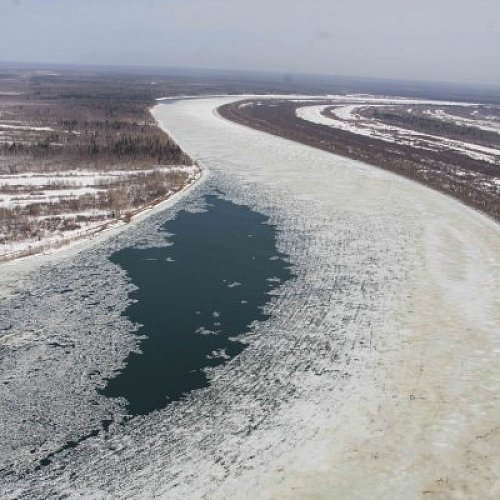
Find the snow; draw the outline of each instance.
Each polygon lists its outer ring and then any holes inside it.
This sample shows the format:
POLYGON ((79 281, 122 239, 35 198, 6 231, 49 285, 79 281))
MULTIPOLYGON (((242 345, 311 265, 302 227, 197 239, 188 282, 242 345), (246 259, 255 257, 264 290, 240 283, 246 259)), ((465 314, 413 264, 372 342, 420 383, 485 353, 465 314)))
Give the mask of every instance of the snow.
MULTIPOLYGON (((483 130, 493 132, 500 134, 500 122, 498 121, 498 117, 493 116, 489 117, 485 116, 484 119, 472 119, 445 112, 445 111, 441 109, 435 110, 427 110, 425 113, 431 116, 459 125, 474 127, 483 130)), ((480 111, 476 110, 473 114, 477 115, 480 111)))
POLYGON ((20 193, 10 194, 2 193, 0 188, 0 207, 9 208, 17 206, 27 206, 36 203, 57 203, 62 200, 65 199, 77 198, 86 195, 95 195, 100 192, 105 191, 94 188, 86 187, 71 189, 52 189, 41 192, 36 190, 34 193, 20 193))
POLYGON ((498 289, 500 284, 499 225, 453 200, 388 172, 225 121, 214 110, 235 98, 181 100, 154 108, 155 116, 187 152, 205 167, 206 179, 179 202, 103 242, 27 274, 9 274, 14 292, 0 312, 5 352, 0 358, 3 382, 0 387, 2 469, 13 472, 1 480, 2 497, 45 498, 51 496, 119 498, 242 498, 331 497, 333 487, 338 497, 416 498, 439 478, 448 478, 443 486, 454 488, 474 480, 484 487, 488 471, 494 471, 498 401, 491 396, 499 391, 498 289), (269 216, 279 231, 279 251, 288 255, 296 278, 276 290, 266 311, 270 319, 254 325, 244 339, 248 348, 230 362, 207 371, 212 384, 150 415, 123 422, 124 402, 101 397, 97 389, 122 366, 129 352, 137 348, 136 327, 122 314, 130 303, 131 286, 124 271, 109 261, 111 252, 131 246, 164 244, 159 228, 182 210, 201 210, 202 195, 217 191, 237 203, 244 203, 269 216), (111 427, 71 449, 56 453, 66 443, 97 429, 104 418, 113 420, 111 427), (54 452, 51 463, 35 471, 38 460, 54 452), (478 449, 475 465, 459 462, 464 455, 473 460, 478 449))
MULTIPOLYGON (((105 192, 106 185, 115 182, 138 175, 143 175, 155 172, 186 172, 190 183, 198 178, 198 166, 167 166, 141 170, 92 171, 78 170, 43 174, 37 173, 26 173, 15 175, 0 175, 0 208, 7 208, 26 207, 37 203, 46 205, 44 211, 51 210, 50 204, 56 204, 64 200, 76 199, 86 195, 94 196, 105 192), (4 192, 6 187, 11 189, 15 187, 21 190, 16 192, 4 192), (49 189, 49 186, 68 186, 58 189, 49 189), (101 185, 102 189, 91 186, 101 185)), ((111 213, 100 210, 94 210, 60 214, 58 209, 54 209, 52 214, 40 216, 29 216, 30 221, 41 220, 54 217, 65 219, 75 218, 79 216, 88 216, 105 215, 107 220, 101 221, 78 221, 82 227, 78 230, 46 232, 40 240, 28 239, 0 244, 0 258, 18 256, 35 249, 46 250, 54 247, 54 243, 62 243, 93 235, 111 223, 115 222, 111 213)), ((170 191, 166 196, 173 196, 170 191)))
POLYGON ((17 186, 45 186, 56 183, 59 184, 66 184, 70 186, 94 186, 99 183, 114 182, 119 181, 125 177, 150 174, 154 172, 170 172, 179 171, 194 172, 195 166, 160 166, 153 169, 125 170, 70 170, 58 172, 52 172, 43 174, 30 172, 13 175, 0 175, 0 191, 2 185, 17 186))
MULTIPOLYGON (((23 254, 28 250, 40 248, 44 249, 57 248, 58 244, 64 243, 68 240, 72 239, 74 240, 90 236, 103 226, 103 221, 95 221, 93 222, 79 222, 80 229, 64 231, 64 233, 58 232, 51 233, 43 237, 43 240, 35 239, 24 239, 26 240, 3 243, 0 248, 0 256, 14 254, 23 254)), ((60 217, 63 219, 69 219, 68 214, 60 217)))
MULTIPOLYGON (((455 140, 394 126, 384 124, 378 120, 369 120, 363 119, 356 113, 356 109, 371 107, 382 107, 388 104, 374 104, 374 100, 370 99, 365 104, 351 104, 334 108, 332 112, 336 118, 322 115, 326 109, 331 108, 331 105, 313 105, 296 108, 296 116, 300 119, 350 132, 355 134, 378 139, 385 142, 409 145, 414 147, 436 151, 446 149, 466 155, 474 159, 488 162, 497 165, 500 161, 500 149, 492 147, 483 146, 463 141, 455 140)), ((392 105, 401 104, 401 100, 388 101, 380 98, 380 102, 388 102, 392 105)), ((411 101, 413 105, 420 104, 436 103, 432 101, 411 101)), ((470 104, 460 102, 460 106, 465 106, 470 104)))
POLYGON ((54 129, 50 127, 39 127, 23 125, 12 125, 0 122, 0 129, 8 129, 26 131, 53 131, 54 129))

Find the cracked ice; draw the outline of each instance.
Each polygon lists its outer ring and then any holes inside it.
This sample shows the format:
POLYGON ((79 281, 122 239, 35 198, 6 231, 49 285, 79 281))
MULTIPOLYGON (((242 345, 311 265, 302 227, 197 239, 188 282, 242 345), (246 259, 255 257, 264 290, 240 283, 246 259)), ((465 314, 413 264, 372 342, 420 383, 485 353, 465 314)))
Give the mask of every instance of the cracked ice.
MULTIPOLYGON (((104 498, 223 496, 224 486, 235 482, 247 471, 262 468, 317 433, 336 412, 346 391, 356 392, 356 380, 376 354, 377 340, 393 330, 399 298, 404 292, 414 250, 411 245, 412 217, 396 202, 388 209, 380 209, 385 192, 366 198, 360 182, 384 183, 389 175, 348 160, 226 122, 212 111, 229 98, 182 101, 156 107, 155 114, 183 148, 209 171, 208 178, 178 204, 148 218, 139 225, 54 266, 46 266, 19 284, 17 292, 5 301, 0 312, 0 331, 4 337, 0 358, 2 383, 0 389, 2 466, 0 484, 3 498, 41 498, 62 495, 104 498), (242 353, 225 364, 207 370, 211 385, 148 415, 126 420, 124 401, 105 398, 98 391, 122 367, 129 352, 138 348, 137 328, 123 316, 131 287, 123 270, 108 261, 111 254, 122 247, 164 245, 165 234, 159 235, 159 227, 181 210, 203 211, 202 196, 215 192, 268 216, 278 229, 278 250, 289 257, 295 278, 272 291, 265 321, 254 323, 250 332, 239 338, 248 345, 242 353), (64 446, 84 436, 90 436, 73 447, 64 446), (113 421, 105 432, 102 421, 113 421), (50 454, 50 461, 39 464, 50 454)), ((212 356, 225 356, 225 352, 213 352, 212 356)))

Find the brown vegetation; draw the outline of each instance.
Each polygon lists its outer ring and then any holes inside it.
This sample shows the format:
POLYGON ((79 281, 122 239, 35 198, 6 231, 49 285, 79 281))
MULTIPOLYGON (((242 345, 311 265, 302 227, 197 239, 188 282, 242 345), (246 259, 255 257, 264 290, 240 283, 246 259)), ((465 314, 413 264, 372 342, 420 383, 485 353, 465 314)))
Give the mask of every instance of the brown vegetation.
POLYGON ((151 84, 129 76, 74 74, 67 73, 55 75, 37 71, 22 72, 10 71, 0 81, 0 202, 4 196, 13 203, 0 205, 0 245, 17 241, 40 241, 38 248, 44 247, 43 239, 51 235, 92 228, 99 224, 103 226, 117 218, 127 221, 140 209, 158 202, 181 189, 192 180, 194 170, 185 168, 193 163, 171 138, 158 128, 147 108, 153 104, 151 84), (68 171, 92 171, 96 173, 90 192, 75 196, 66 190, 78 188, 67 176, 68 171), (42 185, 32 185, 25 183, 2 182, 2 176, 26 174, 50 175, 42 185), (110 179, 104 174, 111 171, 116 172, 110 179), (58 174, 63 175, 65 180, 58 180, 58 174), (123 171, 123 175, 115 175, 117 171, 123 171))

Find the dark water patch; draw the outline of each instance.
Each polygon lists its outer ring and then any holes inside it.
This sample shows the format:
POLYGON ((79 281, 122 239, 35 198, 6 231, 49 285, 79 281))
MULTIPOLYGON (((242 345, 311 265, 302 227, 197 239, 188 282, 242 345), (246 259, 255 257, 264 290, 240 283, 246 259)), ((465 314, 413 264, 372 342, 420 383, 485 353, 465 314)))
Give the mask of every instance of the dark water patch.
POLYGON ((64 452, 75 448, 84 442, 93 437, 98 436, 101 431, 107 432, 109 428, 113 421, 111 420, 103 420, 101 423, 101 429, 95 429, 75 440, 71 440, 65 443, 62 447, 55 451, 48 454, 44 458, 40 459, 34 470, 37 471, 41 469, 42 467, 46 467, 51 464, 55 457, 60 454, 64 452))
POLYGON ((144 337, 140 344, 141 353, 131 353, 122 372, 108 382, 102 393, 110 397, 124 397, 128 402, 127 409, 131 415, 145 414, 164 407, 170 402, 181 399, 187 392, 209 385, 203 368, 216 366, 241 353, 246 346, 233 338, 248 331, 252 322, 268 319, 261 309, 270 299, 268 292, 292 277, 288 264, 276 249, 276 228, 267 223, 268 218, 250 209, 211 195, 206 197, 206 211, 199 213, 182 212, 161 228, 172 236, 173 245, 145 249, 127 248, 112 255, 111 260, 124 269, 137 289, 131 295, 133 302, 125 312, 132 322, 142 325, 137 333, 144 337))

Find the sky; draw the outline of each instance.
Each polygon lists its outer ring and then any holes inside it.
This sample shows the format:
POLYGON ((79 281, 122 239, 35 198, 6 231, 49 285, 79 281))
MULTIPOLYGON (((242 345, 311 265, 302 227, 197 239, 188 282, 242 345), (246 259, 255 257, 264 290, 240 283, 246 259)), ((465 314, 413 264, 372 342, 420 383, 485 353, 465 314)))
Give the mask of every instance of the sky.
POLYGON ((500 86, 500 0, 0 0, 0 60, 21 62, 151 66, 272 71, 279 73, 303 73, 485 84, 500 86))

